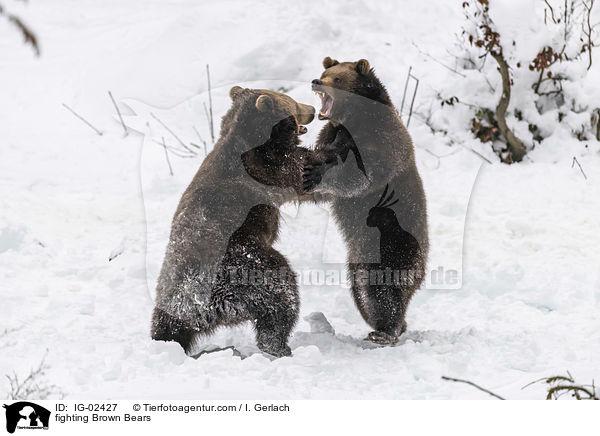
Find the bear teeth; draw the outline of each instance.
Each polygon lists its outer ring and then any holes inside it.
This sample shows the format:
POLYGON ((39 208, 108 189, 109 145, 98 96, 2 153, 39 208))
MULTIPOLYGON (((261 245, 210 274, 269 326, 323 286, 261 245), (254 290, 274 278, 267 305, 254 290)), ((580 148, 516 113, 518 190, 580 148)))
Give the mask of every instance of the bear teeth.
POLYGON ((330 95, 323 91, 316 90, 315 93, 319 96, 321 100, 322 106, 321 110, 319 112, 319 119, 323 120, 327 119, 330 115, 331 110, 333 103, 333 99, 330 95))

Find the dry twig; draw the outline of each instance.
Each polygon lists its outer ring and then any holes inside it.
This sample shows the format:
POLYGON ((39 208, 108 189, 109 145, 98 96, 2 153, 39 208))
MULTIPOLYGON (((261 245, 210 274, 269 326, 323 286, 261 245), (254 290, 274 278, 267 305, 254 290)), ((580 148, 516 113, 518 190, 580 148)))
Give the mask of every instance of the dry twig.
POLYGON ((207 74, 208 90, 209 99, 210 121, 210 130, 212 142, 214 145, 215 140, 214 131, 213 114, 212 97, 211 86, 210 75, 209 64, 207 64, 206 67, 207 74))
POLYGON ((587 177, 582 167, 576 157, 574 155, 573 159, 571 168, 572 167, 573 168, 576 162, 582 174, 587 181, 587 177))
POLYGON ((93 126, 93 125, 67 105, 64 103, 61 104, 74 115, 82 121, 91 128, 100 136, 104 135, 103 134, 100 130, 93 126))
POLYGON ((172 175, 173 177, 173 172, 172 168, 168 154, 167 148, 164 137, 162 137, 162 142, 165 154, 166 160, 168 164, 171 177, 172 175))
POLYGON ((176 135, 164 122, 154 115, 154 113, 150 113, 150 115, 164 127, 180 144, 185 150, 193 156, 197 154, 194 150, 191 149, 176 135))
POLYGON ((108 93, 116 110, 124 130, 124 136, 128 136, 128 131, 123 119, 121 113, 115 100, 110 90, 109 89, 108 93))
POLYGON ((468 384, 488 394, 501 400, 505 400, 506 399, 502 397, 470 381, 461 379, 452 378, 444 376, 442 376, 443 381, 444 380, 463 383, 468 384))
POLYGON ((23 36, 25 43, 31 46, 38 57, 40 56, 40 49, 37 37, 33 32, 20 18, 5 11, 3 6, 0 4, 0 16, 6 16, 7 20, 17 28, 23 36))

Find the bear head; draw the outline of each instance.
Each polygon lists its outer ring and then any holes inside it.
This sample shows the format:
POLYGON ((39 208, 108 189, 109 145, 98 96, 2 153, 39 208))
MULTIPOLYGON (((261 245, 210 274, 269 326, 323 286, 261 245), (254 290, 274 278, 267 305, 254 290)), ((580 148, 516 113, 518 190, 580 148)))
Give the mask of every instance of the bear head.
POLYGON ((312 89, 321 99, 322 107, 318 115, 321 120, 329 119, 333 121, 344 122, 351 114, 355 114, 366 107, 371 106, 375 103, 381 103, 387 106, 391 106, 391 101, 385 89, 374 73, 367 59, 361 59, 355 62, 340 62, 327 56, 322 62, 325 69, 320 78, 312 81, 312 89))
POLYGON ((233 103, 232 107, 223 118, 221 133, 222 137, 228 134, 244 140, 245 145, 255 146, 264 143, 274 136, 281 137, 285 136, 292 142, 289 146, 298 144, 297 136, 307 132, 305 125, 314 120, 315 108, 309 105, 299 103, 287 95, 274 91, 259 89, 251 89, 233 86, 229 94, 233 103))
POLYGON ((267 90, 256 90, 233 87, 230 94, 235 106, 243 102, 245 109, 238 115, 237 120, 244 119, 243 128, 238 134, 250 133, 253 137, 244 141, 246 145, 255 143, 255 146, 241 153, 241 160, 246 173, 259 182, 265 185, 286 188, 293 187, 297 193, 301 193, 301 177, 303 150, 299 146, 299 135, 304 134, 307 130, 304 124, 310 123, 314 118, 315 111, 314 107, 297 102, 287 95, 267 90))

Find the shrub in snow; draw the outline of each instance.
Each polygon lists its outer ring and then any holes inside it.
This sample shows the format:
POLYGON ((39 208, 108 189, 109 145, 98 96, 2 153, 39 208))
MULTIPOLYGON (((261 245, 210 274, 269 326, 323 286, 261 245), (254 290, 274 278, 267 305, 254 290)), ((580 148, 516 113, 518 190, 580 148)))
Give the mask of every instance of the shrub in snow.
POLYGON ((600 69, 594 61, 595 48, 599 33, 594 7, 595 0, 569 0, 562 2, 547 0, 469 0, 462 3, 466 21, 458 37, 454 55, 456 72, 447 87, 438 95, 444 114, 431 119, 434 129, 446 131, 468 128, 483 142, 488 142, 503 162, 508 163, 522 160, 527 153, 536 147, 551 147, 581 144, 581 148, 569 150, 570 155, 589 151, 590 146, 598 149, 600 138, 600 69), (578 141, 567 141, 574 137, 578 141))

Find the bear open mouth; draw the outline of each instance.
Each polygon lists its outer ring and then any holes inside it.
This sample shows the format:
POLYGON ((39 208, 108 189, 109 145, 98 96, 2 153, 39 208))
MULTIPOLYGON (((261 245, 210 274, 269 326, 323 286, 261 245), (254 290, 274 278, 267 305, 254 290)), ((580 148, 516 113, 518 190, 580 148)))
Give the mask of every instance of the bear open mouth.
POLYGON ((298 124, 298 135, 302 135, 306 133, 307 133, 307 127, 303 125, 298 124))
POLYGON ((318 117, 320 120, 324 120, 329 119, 334 100, 332 96, 325 92, 320 90, 314 91, 321 99, 322 106, 319 112, 318 117))

